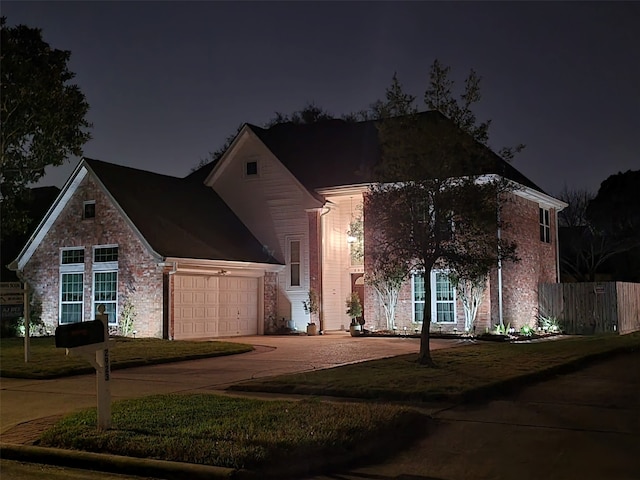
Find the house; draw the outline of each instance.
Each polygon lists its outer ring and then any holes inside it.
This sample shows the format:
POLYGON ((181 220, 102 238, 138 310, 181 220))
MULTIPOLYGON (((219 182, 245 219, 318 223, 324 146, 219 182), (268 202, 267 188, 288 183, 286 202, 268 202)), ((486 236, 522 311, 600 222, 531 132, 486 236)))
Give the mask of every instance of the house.
MULTIPOLYGON (((279 124, 266 130, 246 123, 222 157, 181 179, 84 158, 77 166, 56 201, 12 265, 31 286, 43 307, 43 320, 49 326, 92 319, 98 305, 105 304, 113 332, 122 332, 122 312, 135 312, 134 326, 138 336, 187 339, 270 333, 287 324, 303 331, 310 319, 303 306, 310 290, 318 292, 320 329, 326 331, 349 329, 344 300, 354 291, 361 295, 367 327, 385 328, 380 303, 364 279, 366 261, 354 251, 366 252, 366 243, 348 233, 359 222, 369 229, 361 210, 363 196, 372 180, 371 170, 381 156, 374 122, 351 123, 340 120, 330 120, 308 125, 279 124)), ((520 262, 496 268, 488 282, 476 325, 483 329, 501 320, 514 326, 534 323, 539 283, 558 282, 557 212, 566 205, 550 196, 497 156, 490 172, 511 179, 519 185, 503 212, 511 226, 500 234, 517 242, 520 262)), ((464 321, 459 299, 444 272, 431 272, 432 292, 438 292, 435 328, 461 330, 464 321)), ((401 290, 396 319, 397 329, 412 328, 422 320, 425 300, 420 294, 425 277, 417 271, 401 290)), ((435 118, 444 118, 438 112, 427 112, 435 118)))

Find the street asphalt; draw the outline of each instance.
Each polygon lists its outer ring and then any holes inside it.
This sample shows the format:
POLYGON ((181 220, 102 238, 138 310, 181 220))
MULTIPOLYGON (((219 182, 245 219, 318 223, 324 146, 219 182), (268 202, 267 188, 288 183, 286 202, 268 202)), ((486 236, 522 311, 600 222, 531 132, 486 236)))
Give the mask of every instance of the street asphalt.
MULTIPOLYGON (((400 480, 509 479, 639 479, 640 473, 640 352, 612 357, 571 374, 561 375, 522 389, 516 394, 495 397, 487 403, 468 405, 425 405, 433 419, 423 437, 410 448, 377 464, 325 476, 317 476, 315 480, 396 479, 400 480)), ((233 340, 256 345, 256 351, 246 354, 114 371, 112 375, 112 399, 116 400, 160 393, 219 391, 233 383, 259 377, 305 371, 417 351, 418 340, 409 338, 353 339, 347 335, 327 335, 315 337, 246 337, 233 340)), ((239 474, 229 469, 204 468, 171 462, 144 461, 97 454, 58 452, 31 445, 41 431, 62 415, 78 409, 95 406, 95 374, 44 381, 0 379, 0 426, 3 459, 46 459, 44 463, 96 468, 102 466, 115 472, 148 475, 161 478, 230 478, 239 474)), ((465 345, 460 341, 432 339, 432 348, 446 348, 465 345)), ((5 470, 2 480, 12 478, 5 470)))

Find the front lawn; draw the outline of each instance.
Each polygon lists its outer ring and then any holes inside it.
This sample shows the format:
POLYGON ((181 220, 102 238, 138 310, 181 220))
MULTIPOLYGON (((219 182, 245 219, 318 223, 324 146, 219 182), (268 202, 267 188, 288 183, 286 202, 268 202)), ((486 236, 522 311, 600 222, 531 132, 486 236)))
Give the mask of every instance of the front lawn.
POLYGON ((423 367, 416 363, 417 353, 355 364, 324 370, 266 378, 235 385, 228 388, 235 390, 320 395, 386 400, 431 401, 469 399, 500 388, 513 386, 525 379, 544 375, 574 366, 579 363, 610 352, 640 348, 640 332, 622 336, 608 335, 577 337, 559 337, 537 342, 516 344, 484 342, 460 348, 437 350, 432 352, 436 368, 423 367))
MULTIPOLYGON (((254 348, 250 345, 230 342, 213 341, 209 342, 171 341, 152 338, 143 338, 135 339, 123 337, 115 337, 115 347, 110 348, 111 368, 114 369, 195 359, 248 352, 254 348)), ((55 348, 55 337, 35 337, 30 339, 31 361, 24 363, 24 338, 0 338, 0 376, 5 377, 42 379, 86 373, 91 373, 95 371, 84 358, 74 355, 65 355, 65 348, 55 348)))
POLYGON ((321 466, 335 465, 336 458, 348 463, 374 453, 377 457, 406 446, 416 435, 424 434, 427 418, 415 410, 396 406, 377 404, 331 403, 311 400, 297 401, 269 401, 204 394, 194 395, 171 394, 115 402, 112 407, 112 430, 97 432, 96 410, 92 409, 68 416, 42 435, 39 445, 122 455, 255 470, 278 477, 303 471, 317 471, 321 466), (394 439, 389 443, 378 439, 394 439))

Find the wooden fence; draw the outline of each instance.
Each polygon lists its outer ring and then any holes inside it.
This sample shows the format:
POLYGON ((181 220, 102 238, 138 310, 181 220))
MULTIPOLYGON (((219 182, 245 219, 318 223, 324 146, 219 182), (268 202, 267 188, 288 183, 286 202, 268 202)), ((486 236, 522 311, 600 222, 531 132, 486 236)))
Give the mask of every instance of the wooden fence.
POLYGON ((640 283, 610 282, 588 282, 586 283, 568 283, 540 284, 538 293, 539 309, 541 315, 558 319, 564 332, 571 334, 589 334, 609 332, 624 334, 640 330, 640 283))

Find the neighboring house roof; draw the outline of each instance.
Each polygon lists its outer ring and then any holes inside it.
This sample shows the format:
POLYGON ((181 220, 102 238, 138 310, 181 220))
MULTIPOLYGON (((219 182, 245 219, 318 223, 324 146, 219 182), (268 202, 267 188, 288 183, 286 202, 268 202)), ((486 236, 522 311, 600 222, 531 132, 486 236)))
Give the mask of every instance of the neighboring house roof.
POLYGON ((197 181, 172 177, 92 159, 85 158, 84 162, 94 173, 156 253, 164 257, 170 257, 266 263, 278 263, 265 252, 262 245, 249 231, 219 196, 210 188, 197 181))
MULTIPOLYGON (((372 169, 380 160, 381 156, 376 121, 351 122, 335 119, 309 124, 294 124, 290 123, 278 124, 268 129, 248 125, 252 130, 280 161, 310 190, 368 183, 373 182, 372 169)), ((543 193, 545 192, 510 164, 492 152, 492 161, 490 167, 468 174, 497 174, 543 193)), ((429 121, 450 121, 436 110, 419 114, 429 121)), ((191 175, 200 176, 197 171, 191 175)))

